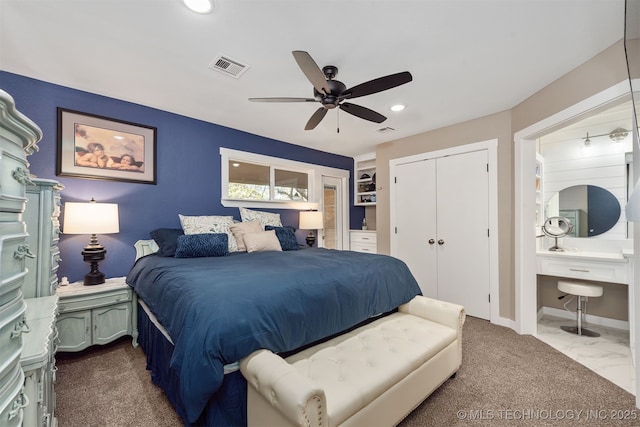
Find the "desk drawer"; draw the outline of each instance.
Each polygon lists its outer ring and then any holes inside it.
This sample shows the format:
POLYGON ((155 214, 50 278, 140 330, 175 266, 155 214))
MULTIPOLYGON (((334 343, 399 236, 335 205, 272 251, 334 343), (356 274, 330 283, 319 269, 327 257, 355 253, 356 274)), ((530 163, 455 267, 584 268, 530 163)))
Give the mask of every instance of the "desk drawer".
POLYGON ((603 261, 595 260, 583 261, 572 259, 558 259, 556 258, 538 257, 538 274, 596 281, 627 284, 629 283, 628 262, 624 261, 603 261))
POLYGON ((87 309, 111 305, 118 303, 131 301, 131 290, 123 289, 108 293, 87 295, 88 296, 81 296, 65 297, 59 301, 59 312, 62 313, 87 309))

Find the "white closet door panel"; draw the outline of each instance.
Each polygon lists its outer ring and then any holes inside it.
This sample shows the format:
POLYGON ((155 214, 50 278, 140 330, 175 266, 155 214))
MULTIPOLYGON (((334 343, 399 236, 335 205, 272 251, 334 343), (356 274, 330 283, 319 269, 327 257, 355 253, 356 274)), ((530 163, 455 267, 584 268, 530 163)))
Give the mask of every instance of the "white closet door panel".
POLYGON ((435 160, 426 160, 401 165, 396 168, 396 176, 394 208, 396 214, 395 235, 396 248, 393 255, 406 263, 417 281, 424 295, 433 298, 437 298, 437 271, 436 244, 428 244, 430 239, 436 240, 436 223, 435 160))
POLYGON ((439 158, 437 165, 437 184, 438 192, 437 205, 438 295, 439 299, 463 305, 469 315, 486 319, 490 319, 490 303, 489 239, 488 235, 489 223, 489 191, 487 165, 487 150, 479 151, 439 158))

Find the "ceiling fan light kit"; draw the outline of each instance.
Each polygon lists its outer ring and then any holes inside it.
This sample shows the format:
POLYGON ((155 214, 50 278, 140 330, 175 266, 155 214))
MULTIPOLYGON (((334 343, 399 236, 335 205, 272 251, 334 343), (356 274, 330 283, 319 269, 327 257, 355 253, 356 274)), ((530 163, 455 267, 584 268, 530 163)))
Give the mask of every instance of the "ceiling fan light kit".
POLYGON ((305 130, 312 130, 322 121, 328 110, 337 108, 359 118, 377 123, 381 123, 387 120, 385 116, 365 107, 345 101, 347 99, 351 99, 384 91, 412 81, 412 75, 407 71, 385 76, 348 88, 341 82, 334 79, 338 72, 338 68, 330 64, 321 69, 309 54, 304 51, 293 51, 292 53, 299 67, 313 86, 314 98, 297 98, 287 97, 265 98, 248 98, 253 102, 319 102, 322 106, 316 110, 305 125, 305 130))

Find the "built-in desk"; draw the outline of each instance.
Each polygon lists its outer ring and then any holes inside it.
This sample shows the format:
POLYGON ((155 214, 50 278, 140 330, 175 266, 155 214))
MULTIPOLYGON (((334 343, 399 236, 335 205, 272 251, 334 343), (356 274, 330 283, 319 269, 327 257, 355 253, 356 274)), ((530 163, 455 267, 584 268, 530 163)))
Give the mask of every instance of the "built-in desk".
POLYGON ((538 251, 536 255, 537 261, 537 274, 551 276, 621 284, 628 285, 628 312, 630 335, 630 346, 632 354, 635 354, 635 339, 634 335, 635 325, 633 276, 634 271, 633 264, 633 255, 631 251, 624 250, 620 252, 605 252, 571 251, 560 252, 546 251, 538 251))

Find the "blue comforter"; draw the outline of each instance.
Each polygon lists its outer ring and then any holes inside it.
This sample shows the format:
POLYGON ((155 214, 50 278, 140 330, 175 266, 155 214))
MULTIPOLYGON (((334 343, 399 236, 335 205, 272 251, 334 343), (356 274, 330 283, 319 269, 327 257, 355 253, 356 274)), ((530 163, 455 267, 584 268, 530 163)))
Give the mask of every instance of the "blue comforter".
POLYGON ((128 275, 127 282, 147 304, 172 337, 175 347, 170 368, 177 371, 180 378, 179 391, 189 422, 195 422, 209 399, 222 383, 223 365, 237 361, 258 349, 265 348, 277 352, 289 351, 345 330, 372 316, 392 310, 420 293, 419 286, 403 261, 389 256, 313 248, 295 251, 238 253, 223 257, 193 258, 173 258, 150 256, 139 259, 128 275))

